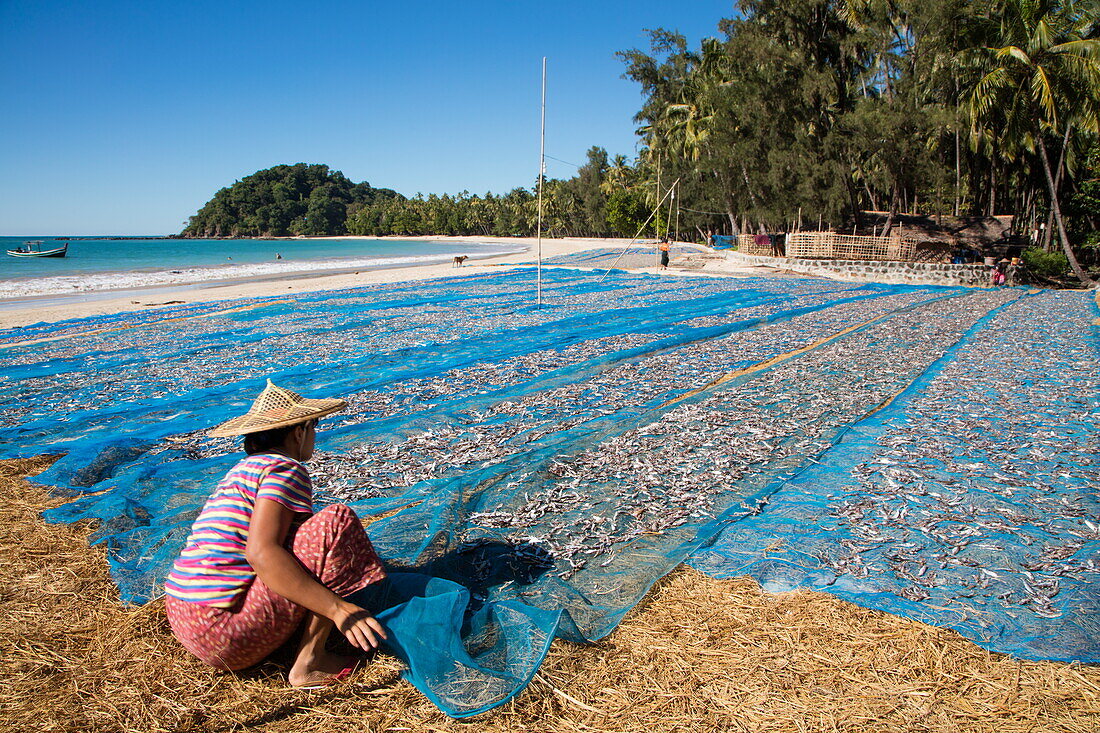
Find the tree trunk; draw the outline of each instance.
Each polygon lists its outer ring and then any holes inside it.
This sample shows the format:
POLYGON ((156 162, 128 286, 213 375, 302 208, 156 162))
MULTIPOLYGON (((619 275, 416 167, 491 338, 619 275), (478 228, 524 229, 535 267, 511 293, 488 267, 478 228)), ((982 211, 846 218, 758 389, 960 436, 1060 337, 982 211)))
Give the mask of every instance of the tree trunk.
POLYGON ((1049 252, 1051 249, 1051 244, 1053 225, 1053 210, 1050 210, 1046 219, 1045 227, 1043 231, 1041 243, 1042 249, 1049 252))
POLYGON ((868 196, 870 206, 871 210, 877 211, 878 209, 877 199, 875 197, 872 191, 866 181, 864 181, 864 189, 868 196))
POLYGON ((743 162, 741 165, 741 172, 746 188, 746 190, 749 194, 752 205, 753 208, 758 210, 759 206, 756 196, 749 179, 743 162))
MULTIPOLYGON (((1071 126, 1067 123, 1062 146, 1059 157, 1058 166, 1055 173, 1054 185, 1056 191, 1060 189, 1066 148, 1067 148, 1070 134, 1071 126)), ((1043 238, 1042 246, 1045 251, 1050 251, 1051 247, 1051 234, 1053 227, 1053 208, 1048 214, 1046 225, 1043 238)))
POLYGON ((953 215, 958 218, 960 211, 960 152, 959 133, 957 128, 955 131, 955 183, 954 200, 953 215))
POLYGON ((1051 200, 1051 206, 1065 253, 1072 269, 1081 282, 1087 286, 1095 285, 1079 264, 1072 250, 1064 225, 1058 200, 1057 191, 1051 169, 1045 144, 1041 131, 1037 131, 1037 138, 1045 175, 1051 200))
MULTIPOLYGON (((849 204, 853 218, 858 222, 862 208, 860 204, 860 194, 858 188, 850 178, 846 182, 845 186, 849 199, 849 204)), ((799 228, 800 230, 801 212, 801 205, 798 212, 799 228)))
POLYGON ((997 183, 996 170, 996 159, 990 160, 989 193, 989 207, 987 215, 989 217, 995 216, 996 206, 997 183))
POLYGON ((897 213, 899 198, 899 192, 897 183, 895 182, 892 188, 890 210, 881 236, 885 237, 889 235, 893 227, 894 220, 897 213))

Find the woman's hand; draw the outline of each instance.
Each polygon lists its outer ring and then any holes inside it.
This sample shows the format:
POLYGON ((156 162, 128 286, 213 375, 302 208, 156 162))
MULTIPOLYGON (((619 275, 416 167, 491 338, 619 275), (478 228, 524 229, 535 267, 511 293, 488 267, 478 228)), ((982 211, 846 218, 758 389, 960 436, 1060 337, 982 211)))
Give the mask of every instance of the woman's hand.
POLYGON ((337 628, 348 640, 354 646, 364 651, 370 651, 377 648, 381 640, 388 638, 383 626, 366 610, 349 603, 340 611, 333 620, 337 628))

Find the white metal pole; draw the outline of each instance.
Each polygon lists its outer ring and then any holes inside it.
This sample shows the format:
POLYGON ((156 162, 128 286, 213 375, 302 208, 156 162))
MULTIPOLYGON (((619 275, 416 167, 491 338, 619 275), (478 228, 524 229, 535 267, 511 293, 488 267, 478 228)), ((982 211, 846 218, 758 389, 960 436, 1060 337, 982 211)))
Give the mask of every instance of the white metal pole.
POLYGON ((675 212, 676 210, 675 227, 675 235, 673 238, 674 241, 679 241, 679 223, 680 207, 679 202, 676 196, 676 191, 679 185, 674 185, 672 195, 676 205, 675 212))
POLYGON ((675 190, 676 186, 675 184, 670 188, 669 197, 669 209, 666 227, 666 239, 671 240, 671 236, 673 213, 673 209, 675 198, 675 190))
MULTIPOLYGON (((657 244, 654 251, 655 255, 654 267, 658 269, 660 262, 660 216, 660 209, 664 199, 663 195, 655 208, 655 224, 657 232, 657 244)), ((657 188, 656 194, 660 194, 661 186, 661 157, 658 153, 657 188)))
POLYGON ((546 100, 546 57, 542 58, 542 91, 541 114, 540 153, 538 196, 537 252, 538 263, 537 268, 537 306, 541 308, 542 300, 542 250, 541 246, 542 224, 542 203, 545 173, 545 122, 546 100))

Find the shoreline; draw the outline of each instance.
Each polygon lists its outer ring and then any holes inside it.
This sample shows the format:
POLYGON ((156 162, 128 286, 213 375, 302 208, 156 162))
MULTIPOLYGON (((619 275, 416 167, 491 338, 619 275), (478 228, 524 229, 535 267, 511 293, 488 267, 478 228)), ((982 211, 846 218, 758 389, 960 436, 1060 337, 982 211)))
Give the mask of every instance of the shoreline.
MULTIPOLYGON (((431 241, 458 243, 510 244, 527 248, 520 252, 485 255, 456 268, 450 262, 372 267, 368 265, 330 269, 312 269, 260 276, 220 280, 206 280, 132 287, 122 290, 104 289, 58 294, 0 298, 0 329, 18 328, 39 323, 50 323, 76 318, 134 311, 143 311, 170 305, 336 290, 374 284, 410 282, 460 274, 476 274, 538 263, 538 240, 532 237, 419 236, 415 237, 339 237, 311 237, 307 239, 357 239, 431 241)), ((542 238, 542 257, 547 258, 599 249, 626 247, 633 239, 568 238, 554 239, 542 238)), ((653 246, 651 242, 642 240, 634 245, 653 246)), ((654 267, 639 272, 656 271, 654 267)))
POLYGON ((220 283, 359 270, 447 263, 456 255, 464 255, 473 261, 499 255, 521 253, 526 245, 513 243, 427 241, 395 240, 395 244, 405 246, 395 248, 377 240, 352 239, 357 244, 382 245, 384 251, 375 253, 341 249, 343 245, 324 242, 293 243, 299 251, 285 259, 273 251, 274 259, 256 259, 255 253, 246 253, 244 259, 196 264, 143 264, 137 267, 116 263, 116 269, 100 270, 67 270, 62 266, 47 273, 13 274, 0 279, 0 302, 23 298, 47 298, 105 291, 126 291, 155 286, 170 287, 202 282, 220 283))

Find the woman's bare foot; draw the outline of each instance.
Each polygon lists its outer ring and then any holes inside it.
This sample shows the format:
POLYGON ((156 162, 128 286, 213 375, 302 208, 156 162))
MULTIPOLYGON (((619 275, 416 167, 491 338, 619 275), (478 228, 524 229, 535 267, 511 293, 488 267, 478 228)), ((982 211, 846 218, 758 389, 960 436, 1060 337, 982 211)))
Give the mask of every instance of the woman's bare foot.
POLYGON ((317 655, 300 655, 293 665, 288 675, 289 683, 294 687, 306 687, 324 685, 332 682, 341 677, 341 672, 345 676, 354 669, 359 660, 355 658, 334 654, 324 651, 317 655))

